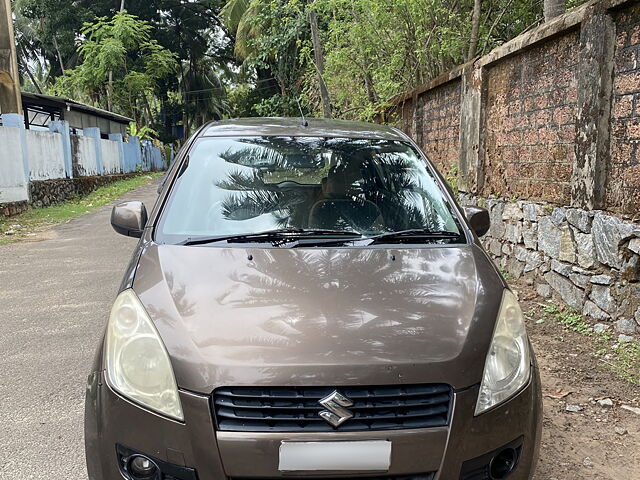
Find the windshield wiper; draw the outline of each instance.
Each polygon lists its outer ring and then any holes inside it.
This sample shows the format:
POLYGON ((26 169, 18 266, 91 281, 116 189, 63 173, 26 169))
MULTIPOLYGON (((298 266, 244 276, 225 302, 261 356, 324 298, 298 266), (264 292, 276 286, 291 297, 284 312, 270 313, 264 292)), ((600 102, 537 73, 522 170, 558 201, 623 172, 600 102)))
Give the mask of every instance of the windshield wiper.
POLYGON ((367 238, 373 242, 371 243, 389 242, 393 241, 400 242, 412 241, 414 239, 438 241, 436 240, 454 240, 462 238, 462 234, 449 231, 435 231, 427 229, 409 229, 405 230, 385 233, 369 237, 367 238))
POLYGON ((181 244, 186 246, 195 245, 199 245, 225 241, 229 243, 256 242, 267 242, 276 244, 282 244, 295 241, 304 238, 325 236, 330 237, 340 237, 361 238, 361 234, 353 231, 343 231, 324 229, 283 228, 254 233, 239 234, 199 238, 190 238, 181 244))

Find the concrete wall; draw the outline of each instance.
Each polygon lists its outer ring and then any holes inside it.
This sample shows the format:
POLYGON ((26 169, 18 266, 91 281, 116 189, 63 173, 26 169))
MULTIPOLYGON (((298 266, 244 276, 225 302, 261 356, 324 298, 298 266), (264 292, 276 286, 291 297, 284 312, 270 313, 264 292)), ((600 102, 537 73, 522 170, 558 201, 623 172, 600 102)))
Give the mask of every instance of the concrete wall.
POLYGON ((102 156, 103 166, 103 174, 113 174, 122 173, 119 142, 101 139, 102 156))
POLYGON ((422 87, 394 99, 389 114, 392 121, 413 137, 458 190, 463 204, 487 206, 493 224, 483 243, 496 262, 517 278, 521 278, 544 297, 553 296, 599 322, 609 322, 621 333, 640 331, 640 121, 640 5, 636 2, 621 0, 593 1, 526 33, 470 63, 462 65, 422 87))
POLYGON ((28 197, 27 183, 25 179, 22 159, 23 159, 21 132, 19 128, 10 128, 6 127, 0 129, 0 204, 6 204, 26 201, 28 197))
POLYGON ((29 180, 38 180, 66 178, 63 147, 59 134, 50 132, 27 130, 23 133, 25 133, 27 145, 27 158, 29 166, 29 180))
POLYGON ((145 170, 161 170, 165 168, 165 163, 161 149, 155 146, 149 141, 142 141, 142 165, 145 170))
POLYGON ((74 177, 98 175, 99 172, 98 165, 95 142, 93 138, 75 135, 71 135, 71 143, 73 159, 73 175, 74 177))
POLYGON ((22 114, 2 114, 3 125, 0 129, 0 215, 7 216, 14 215, 28 208, 29 203, 39 207, 56 203, 86 190, 120 178, 119 175, 140 171, 161 170, 165 168, 164 151, 149 142, 141 143, 137 137, 129 137, 125 143, 121 134, 110 134, 108 139, 103 139, 99 127, 89 127, 84 130, 84 135, 71 135, 68 121, 57 121, 49 123, 49 132, 25 130, 22 114))

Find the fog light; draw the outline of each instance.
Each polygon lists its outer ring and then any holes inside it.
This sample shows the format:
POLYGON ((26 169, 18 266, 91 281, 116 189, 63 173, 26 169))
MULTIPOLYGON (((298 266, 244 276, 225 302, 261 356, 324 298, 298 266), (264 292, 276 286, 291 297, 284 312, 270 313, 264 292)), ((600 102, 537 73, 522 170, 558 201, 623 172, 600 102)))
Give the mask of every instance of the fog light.
POLYGON ((512 448, 505 448, 492 459, 490 463, 490 475, 492 479, 499 480, 504 478, 514 470, 518 457, 516 450, 512 448))
POLYGON ((159 470, 156 464, 150 459, 141 455, 135 455, 129 459, 128 465, 128 469, 130 473, 135 480, 155 480, 159 470))

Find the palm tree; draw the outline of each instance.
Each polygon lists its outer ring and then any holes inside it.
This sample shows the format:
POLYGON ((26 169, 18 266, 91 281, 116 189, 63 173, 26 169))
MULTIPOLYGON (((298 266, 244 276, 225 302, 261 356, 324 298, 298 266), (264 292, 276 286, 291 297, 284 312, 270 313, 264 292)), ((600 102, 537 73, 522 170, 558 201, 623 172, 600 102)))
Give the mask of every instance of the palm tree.
POLYGON ((262 1, 258 0, 229 0, 222 9, 220 14, 228 30, 235 38, 235 53, 240 59, 245 59, 256 51, 251 44, 251 40, 258 38, 260 35, 260 27, 250 20, 256 17, 261 13, 264 6, 262 1))
POLYGON ((192 58, 183 68, 181 76, 180 87, 184 95, 186 109, 184 122, 187 132, 190 125, 202 125, 208 121, 221 119, 230 108, 226 100, 226 89, 221 77, 221 73, 213 59, 204 57, 196 59, 192 58))

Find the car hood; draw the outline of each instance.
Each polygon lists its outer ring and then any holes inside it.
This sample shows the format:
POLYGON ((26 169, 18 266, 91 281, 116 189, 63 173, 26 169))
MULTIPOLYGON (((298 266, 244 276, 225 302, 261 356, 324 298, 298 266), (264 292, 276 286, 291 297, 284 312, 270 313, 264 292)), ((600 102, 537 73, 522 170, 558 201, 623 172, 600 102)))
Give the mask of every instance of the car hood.
POLYGON ((220 386, 251 385, 317 385, 328 386, 442 382, 460 389, 479 383, 504 285, 486 255, 476 245, 452 246, 432 246, 414 249, 386 249, 221 248, 209 246, 152 245, 143 248, 133 286, 160 333, 170 355, 179 388, 206 393, 220 386))

